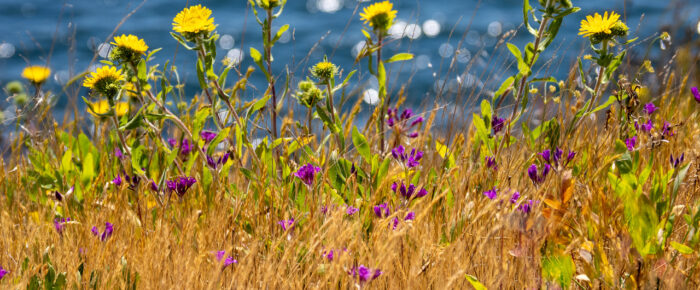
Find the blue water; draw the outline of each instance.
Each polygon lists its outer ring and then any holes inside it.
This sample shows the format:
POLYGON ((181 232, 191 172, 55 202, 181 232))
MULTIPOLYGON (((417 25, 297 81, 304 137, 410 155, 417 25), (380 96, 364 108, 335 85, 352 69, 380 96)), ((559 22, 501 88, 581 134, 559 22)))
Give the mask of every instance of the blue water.
MULTIPOLYGON (((400 66, 394 65, 392 69, 401 72, 402 82, 412 76, 406 95, 411 104, 429 103, 437 88, 459 81, 493 90, 506 77, 513 73, 502 65, 511 58, 508 54, 492 48, 505 31, 520 27, 522 15, 522 1, 516 0, 458 0, 413 0, 409 1, 394 1, 399 12, 398 21, 429 29, 413 35, 416 39, 405 37, 392 41, 386 52, 411 51, 417 58, 400 66), (456 66, 457 73, 445 78, 450 58, 464 36, 464 40, 456 66), (432 35, 435 22, 440 26, 439 34, 432 35)), ((74 1, 40 0, 1 0, 0 8, 0 85, 19 78, 21 71, 27 64, 46 64, 49 59, 53 75, 46 87, 57 94, 56 111, 60 112, 67 104, 67 94, 61 92, 62 85, 73 76, 87 69, 100 46, 125 16, 142 1, 112 0, 74 1)), ((274 71, 279 74, 288 64, 295 81, 306 76, 308 66, 328 56, 345 70, 359 69, 361 81, 352 85, 365 84, 365 88, 373 88, 364 64, 353 66, 353 47, 363 40, 359 15, 352 16, 357 0, 289 0, 283 15, 277 21, 277 28, 285 23, 292 25, 284 43, 278 43, 274 50, 275 63, 274 71), (321 45, 309 55, 308 63, 303 59, 317 42, 321 45)), ((552 75, 566 74, 569 64, 585 47, 585 41, 576 35, 580 20, 587 14, 607 10, 626 11, 628 27, 642 39, 659 32, 662 26, 668 24, 695 32, 700 13, 700 1, 659 1, 649 0, 627 1, 626 5, 620 0, 573 1, 584 10, 566 19, 559 36, 552 46, 554 53, 547 54, 540 62, 553 61, 543 70, 552 75), (683 6, 679 14, 674 13, 674 4, 683 6)), ((162 63, 174 57, 182 78, 188 85, 187 94, 197 93, 196 76, 194 72, 194 54, 179 47, 169 34, 173 17, 186 5, 187 1, 150 0, 127 20, 117 32, 135 34, 145 39, 151 48, 163 47, 154 62, 162 63)), ((247 0, 192 1, 188 4, 203 4, 212 9, 219 32, 226 40, 219 43, 218 58, 244 51, 243 68, 253 64, 247 53, 250 46, 261 48, 261 34, 258 26, 246 5, 247 0)), ((521 28, 513 41, 521 45, 532 37, 521 28)), ((256 72, 251 83, 258 88, 264 88, 262 73, 256 72)), ((14 111, 3 94, 0 110, 14 111)), ((245 98, 260 97, 260 90, 250 89, 245 98)), ((82 88, 79 96, 88 94, 82 88)), ((690 35, 697 39, 697 32, 690 35)))

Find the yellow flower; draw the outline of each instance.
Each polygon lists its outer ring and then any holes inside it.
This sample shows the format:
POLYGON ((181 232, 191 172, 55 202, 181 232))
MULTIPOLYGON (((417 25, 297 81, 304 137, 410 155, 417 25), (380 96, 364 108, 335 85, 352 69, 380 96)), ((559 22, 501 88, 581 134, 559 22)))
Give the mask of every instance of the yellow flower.
POLYGON ((89 88, 96 88, 99 84, 99 83, 104 81, 115 82, 121 81, 125 79, 123 74, 121 70, 117 70, 117 68, 113 66, 104 66, 97 68, 95 72, 91 72, 90 76, 83 81, 83 86, 89 88))
POLYGON ((393 4, 387 0, 383 2, 375 3, 363 9, 363 11, 360 15, 365 24, 368 23, 372 27, 376 29, 384 30, 388 30, 391 25, 396 17, 397 11, 393 9, 393 4))
POLYGON ((41 66, 29 66, 24 69, 22 73, 22 77, 29 80, 30 82, 38 84, 43 83, 50 75, 51 71, 49 68, 41 66))
POLYGON ((213 24, 215 19, 211 18, 212 11, 209 9, 200 5, 196 5, 184 9, 175 16, 172 23, 174 31, 180 33, 198 33, 203 32, 207 33, 213 31, 217 26, 213 24))
POLYGON ((311 70, 312 75, 321 80, 326 81, 334 77, 338 70, 338 68, 332 63, 327 61, 323 61, 316 64, 311 70))
POLYGON ((117 70, 117 68, 112 66, 104 66, 99 68, 83 81, 83 86, 92 89, 105 97, 112 98, 118 93, 121 88, 120 80, 122 82, 125 78, 121 70, 117 70))
POLYGON ((113 42, 110 43, 120 48, 127 49, 140 54, 144 54, 148 49, 148 47, 143 39, 139 39, 136 35, 127 35, 123 34, 123 35, 115 37, 113 42))
MULTIPOLYGON (((88 108, 87 112, 98 118, 98 114, 101 115, 107 114, 109 112, 110 108, 109 102, 106 100, 102 100, 91 104, 93 111, 88 108)), ((115 104, 115 108, 118 118, 128 113, 129 109, 129 104, 126 102, 119 102, 115 104)))
POLYGON ((583 37, 589 37, 596 34, 601 33, 608 35, 612 34, 612 29, 618 22, 620 15, 615 12, 611 12, 609 16, 607 11, 603 16, 597 13, 592 16, 590 15, 586 16, 586 19, 581 21, 580 29, 579 35, 583 35, 583 37))

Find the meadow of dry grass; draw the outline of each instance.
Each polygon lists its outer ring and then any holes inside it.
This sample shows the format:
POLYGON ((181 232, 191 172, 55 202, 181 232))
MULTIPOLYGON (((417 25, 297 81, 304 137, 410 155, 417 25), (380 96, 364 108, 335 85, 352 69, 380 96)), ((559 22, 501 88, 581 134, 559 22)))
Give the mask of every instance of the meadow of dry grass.
MULTIPOLYGON (((281 127, 273 132, 267 102, 275 95, 304 93, 270 88, 256 102, 242 103, 237 97, 250 73, 268 70, 267 45, 261 44, 260 64, 249 72, 230 70, 228 84, 216 80, 227 77, 217 65, 203 76, 202 89, 190 102, 178 103, 182 92, 166 77, 168 69, 140 59, 113 59, 127 75, 116 98, 98 90, 93 97, 130 101, 131 111, 117 118, 114 109, 101 118, 75 111, 76 119, 56 124, 48 106, 27 107, 3 146, 0 164, 0 266, 8 272, 0 278, 0 289, 58 289, 274 289, 341 288, 412 289, 660 288, 679 289, 700 287, 700 230, 700 99, 690 89, 700 84, 697 42, 678 47, 670 61, 651 69, 651 65, 623 63, 612 78, 595 87, 576 81, 585 74, 594 74, 592 64, 580 69, 575 62, 567 79, 542 84, 523 80, 530 103, 511 115, 522 74, 499 98, 480 100, 481 91, 467 96, 445 96, 468 103, 455 114, 436 102, 425 104, 416 126, 408 128, 419 116, 411 116, 403 128, 388 121, 386 110, 362 111, 361 96, 344 94, 343 84, 329 94, 351 99, 353 109, 335 113, 323 80, 316 84, 327 97, 313 107, 287 107, 274 111, 281 127), (399 146, 424 152, 417 166, 409 166, 391 153, 399 146), (391 188, 396 181, 426 189, 426 196, 405 198, 391 188), (187 191, 167 186, 183 175, 198 181, 187 191), (307 185, 297 174, 306 163, 320 168, 307 185), (552 168, 539 181, 528 173, 531 166, 552 168), (600 91, 601 109, 592 113, 586 102, 600 91), (206 141, 199 133, 206 127, 218 134, 216 139, 206 141), (377 216, 375 206, 386 202, 391 214, 377 216), (370 269, 370 276, 351 275, 361 265, 370 269), (362 113, 371 115, 367 124, 357 124, 355 117, 362 113), (181 145, 184 138, 194 143, 191 153, 181 145), (114 224, 112 234, 102 235, 106 223, 114 224), (226 266, 218 252, 237 261, 226 266), (659 109, 649 114, 645 106, 651 102, 659 109), (654 126, 650 131, 638 126, 648 121, 654 126), (486 157, 494 158, 496 166, 487 165, 486 157), (507 125, 497 129, 499 115, 507 125), (212 107, 227 113, 212 115, 212 107), (564 157, 553 157, 560 147, 564 157), (548 159, 541 154, 546 149, 552 154, 548 159), (279 223, 293 219, 288 227, 279 223), (495 198, 486 196, 495 188, 495 198), (226 153, 229 158, 215 164, 226 153)), ((196 40, 203 45, 188 56, 208 62, 207 39, 196 40)), ((399 85, 387 91, 398 107, 406 96, 399 85)), ((43 95, 40 84, 26 82, 25 89, 43 95)), ((265 17, 265 2, 258 1, 261 19, 265 17)))

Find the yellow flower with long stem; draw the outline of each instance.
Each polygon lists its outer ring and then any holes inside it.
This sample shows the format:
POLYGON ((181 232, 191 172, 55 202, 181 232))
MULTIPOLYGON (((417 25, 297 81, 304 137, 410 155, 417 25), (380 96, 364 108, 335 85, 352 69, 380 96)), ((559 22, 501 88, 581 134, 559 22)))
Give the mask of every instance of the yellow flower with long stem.
MULTIPOLYGON (((88 108, 87 112, 96 117, 103 117, 99 115, 104 115, 108 113, 110 109, 109 100, 101 100, 91 104, 92 110, 88 108)), ((122 117, 128 113, 130 108, 128 102, 119 102, 115 104, 115 110, 118 117, 122 117)))
POLYGON ((121 81, 126 80, 121 70, 113 66, 103 66, 98 68, 93 72, 84 80, 83 85, 84 87, 92 89, 100 93, 105 96, 110 98, 114 97, 120 88, 121 88, 120 83, 121 81))
POLYGON ((26 79, 35 84, 40 84, 44 82, 50 75, 51 71, 49 68, 42 66, 27 66, 22 72, 22 77, 26 79))
POLYGON ((393 23, 394 19, 396 18, 397 12, 396 10, 393 10, 393 3, 387 1, 376 3, 364 8, 362 13, 360 13, 361 18, 365 24, 369 23, 369 26, 382 31, 387 31, 393 23))
POLYGON ((131 34, 127 35, 123 34, 123 35, 115 37, 113 42, 110 43, 119 48, 126 49, 138 54, 145 54, 149 47, 148 46, 143 39, 140 39, 136 36, 131 34))
POLYGON ((579 31, 579 35, 583 35, 583 37, 588 37, 593 36, 598 34, 611 35, 613 34, 613 29, 618 23, 620 15, 615 12, 610 12, 612 13, 605 12, 603 16, 598 13, 591 15, 586 16, 586 19, 582 20, 579 31))
POLYGON ((183 34, 187 34, 208 33, 214 30, 217 27, 214 23, 214 18, 211 17, 212 11, 209 9, 200 5, 196 5, 184 9, 175 16, 172 23, 174 31, 183 34))

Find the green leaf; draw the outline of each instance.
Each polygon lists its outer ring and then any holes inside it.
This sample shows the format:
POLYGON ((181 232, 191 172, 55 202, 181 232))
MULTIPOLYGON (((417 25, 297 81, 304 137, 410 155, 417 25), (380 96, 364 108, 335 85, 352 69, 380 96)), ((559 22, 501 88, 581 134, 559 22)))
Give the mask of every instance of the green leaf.
POLYGON ((262 109, 267 103, 271 96, 271 94, 267 94, 255 102, 251 109, 253 110, 250 112, 256 112, 262 109))
POLYGON ((207 155, 212 156, 215 150, 219 143, 226 139, 226 138, 229 134, 230 130, 230 127, 226 127, 219 132, 216 137, 212 140, 208 146, 207 151, 207 155))
POLYGON ((574 274, 575 274, 575 266, 573 261, 571 257, 565 254, 559 255, 546 256, 542 257, 542 267, 543 277, 548 280, 557 282, 561 287, 568 287, 570 284, 574 274))
POLYGON ((358 131, 357 126, 353 127, 352 136, 352 140, 355 147, 362 157, 368 162, 371 160, 371 154, 369 145, 365 137, 358 131))
MULTIPOLYGON (((142 162, 145 158, 144 152, 145 148, 141 145, 136 148, 132 150, 132 159, 131 157, 132 169, 139 175, 144 175, 145 173, 142 166, 142 162)), ((177 152, 177 150, 173 150, 173 152, 177 152)))
POLYGON ((272 44, 276 43, 281 37, 289 28, 289 24, 286 24, 281 27, 280 28, 277 32, 273 40, 272 39, 272 44))
POLYGON ((465 276, 468 282, 477 290, 486 290, 487 288, 480 282, 478 280, 475 276, 467 274, 465 274, 465 276))
POLYGON ((145 83, 147 80, 147 72, 146 63, 144 59, 141 59, 138 64, 137 69, 137 76, 140 82, 141 82, 145 83))
POLYGON ((448 169, 454 166, 455 164, 455 160, 452 153, 450 152, 448 147, 440 142, 436 140, 436 149, 441 158, 442 158, 446 161, 444 166, 448 169))
POLYGON ((399 61, 403 61, 410 60, 414 58, 414 55, 410 53, 400 53, 396 54, 384 62, 386 63, 390 63, 399 61))
POLYGON ((691 254, 695 251, 693 249, 683 244, 673 241, 671 241, 670 246, 682 254, 691 254))
POLYGON ((508 48, 509 50, 517 60, 518 64, 517 64, 519 72, 523 75, 526 76, 530 74, 530 69, 528 65, 525 62, 522 56, 522 54, 519 48, 513 44, 511 43, 507 43, 508 48))
POLYGON ((481 114, 483 118, 487 119, 491 119, 493 113, 491 105, 485 98, 481 103, 481 114))
POLYGON ((195 50, 196 48, 189 45, 188 44, 180 35, 173 32, 170 32, 171 36, 188 50, 195 50))
POLYGON ((91 181, 94 178, 95 174, 93 157, 92 153, 88 153, 83 161, 83 166, 81 176, 81 180, 83 183, 87 183, 91 181))
POLYGON ((511 76, 504 81, 499 88, 494 94, 494 98, 492 99, 495 99, 501 96, 505 91, 511 87, 514 82, 515 78, 512 76, 511 76))
POLYGON ((197 74, 200 86, 202 89, 206 89, 207 87, 207 85, 204 74, 204 68, 200 58, 197 62, 197 74))

